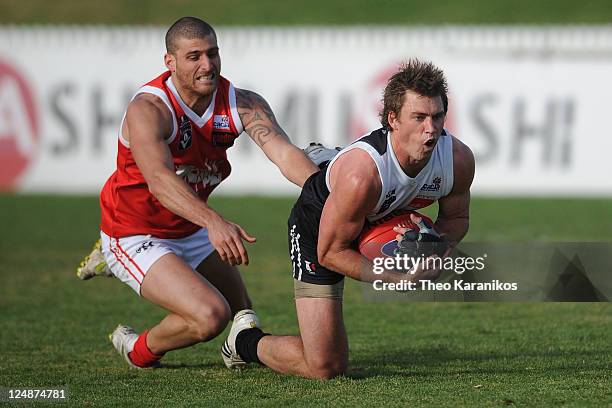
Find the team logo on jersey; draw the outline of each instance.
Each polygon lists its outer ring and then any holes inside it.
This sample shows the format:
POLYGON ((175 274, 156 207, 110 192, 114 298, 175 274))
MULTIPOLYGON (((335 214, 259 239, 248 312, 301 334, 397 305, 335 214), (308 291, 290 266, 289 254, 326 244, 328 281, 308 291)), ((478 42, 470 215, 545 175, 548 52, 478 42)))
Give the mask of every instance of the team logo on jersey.
POLYGON ((378 212, 378 214, 380 214, 386 211, 392 204, 396 199, 396 189, 394 188, 386 194, 385 198, 378 212))
POLYGON ((223 179, 223 174, 216 162, 205 158, 204 168, 199 168, 193 165, 188 164, 184 164, 176 166, 176 174, 190 184, 196 192, 207 187, 218 185, 223 179))
POLYGON ((236 136, 234 133, 222 132, 212 132, 212 142, 213 146, 225 148, 233 146, 236 136))
POLYGON ((431 184, 424 183, 420 190, 425 191, 436 192, 440 190, 440 185, 442 181, 441 177, 436 177, 432 180, 431 184))
POLYGON ((192 127, 190 122, 187 116, 183 115, 180 120, 179 131, 180 136, 179 143, 179 150, 185 150, 191 146, 192 142, 192 127))
POLYGON ((225 115, 214 115, 213 122, 213 128, 217 130, 230 130, 230 121, 229 116, 225 115))

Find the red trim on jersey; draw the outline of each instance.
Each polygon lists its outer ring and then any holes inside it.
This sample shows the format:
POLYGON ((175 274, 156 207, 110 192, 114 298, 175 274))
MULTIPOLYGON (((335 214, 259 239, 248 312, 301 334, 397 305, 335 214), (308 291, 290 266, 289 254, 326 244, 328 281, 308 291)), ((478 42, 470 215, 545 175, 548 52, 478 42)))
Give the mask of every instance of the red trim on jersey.
MULTIPOLYGON (((175 95, 167 84, 171 77, 171 73, 167 71, 145 85, 162 90, 172 106, 171 112, 177 125, 176 136, 168 144, 175 169, 193 190, 201 200, 206 202, 211 192, 231 173, 231 166, 227 158, 226 151, 238 137, 237 128, 232 115, 229 91, 231 84, 226 78, 219 77, 212 116, 200 127, 189 119, 175 95)), ((133 157, 130 149, 118 140, 117 168, 107 181, 100 194, 101 218, 101 230, 110 237, 118 238, 135 235, 150 235, 161 238, 183 238, 196 232, 200 227, 166 209, 150 192, 148 186, 133 157)))
POLYGON ((142 280, 138 280, 138 279, 131 271, 123 262, 118 255, 116 251, 112 247, 112 240, 111 238, 111 243, 109 246, 110 251, 115 255, 115 257, 117 260, 132 277, 140 284, 142 283, 142 280))

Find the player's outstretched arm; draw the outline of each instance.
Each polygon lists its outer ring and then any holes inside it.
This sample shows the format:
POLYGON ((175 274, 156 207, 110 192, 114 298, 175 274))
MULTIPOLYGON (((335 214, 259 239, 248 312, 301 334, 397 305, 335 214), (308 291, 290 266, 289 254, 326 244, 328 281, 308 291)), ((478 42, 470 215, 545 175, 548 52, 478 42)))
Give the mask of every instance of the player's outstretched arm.
POLYGON ((239 226, 225 220, 196 195, 186 182, 175 174, 171 153, 165 140, 172 132, 172 120, 170 113, 161 100, 153 95, 141 94, 134 99, 128 107, 125 124, 124 135, 129 140, 130 146, 134 159, 146 182, 150 191, 160 202, 166 208, 176 214, 198 225, 208 228, 210 241, 218 252, 222 259, 232 264, 248 263, 248 256, 243 244, 242 239, 252 242, 256 239, 251 237, 239 226))
POLYGON ((248 90, 236 89, 236 95, 238 112, 245 131, 264 152, 269 159, 276 165, 288 180, 301 187, 309 176, 320 169, 305 155, 303 151, 292 144, 284 131, 277 122, 275 117, 268 103, 258 94, 248 90))
POLYGON ((473 154, 470 148, 453 136, 453 168, 454 176, 453 187, 449 195, 442 197, 439 201, 439 205, 438 216, 435 225, 435 229, 439 232, 445 235, 451 246, 457 245, 467 233, 469 226, 470 189, 475 173, 475 162, 473 154))

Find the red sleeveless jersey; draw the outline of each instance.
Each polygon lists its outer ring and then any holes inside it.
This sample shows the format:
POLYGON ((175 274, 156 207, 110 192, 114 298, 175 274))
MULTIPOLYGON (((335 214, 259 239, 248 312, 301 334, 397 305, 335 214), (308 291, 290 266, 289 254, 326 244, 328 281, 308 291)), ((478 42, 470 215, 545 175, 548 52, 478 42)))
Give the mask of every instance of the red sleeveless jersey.
MULTIPOLYGON (((183 102, 171 81, 169 70, 143 86, 136 94, 150 93, 159 97, 171 112, 173 121, 173 132, 166 141, 171 152, 176 173, 185 180, 202 200, 206 201, 213 189, 229 176, 231 167, 227 159, 226 151, 243 130, 238 114, 234 87, 226 78, 219 77, 218 87, 206 112, 200 117, 183 102)), ((101 230, 108 235, 117 238, 134 235, 151 235, 162 238, 179 238, 187 236, 197 231, 200 227, 166 209, 149 191, 147 184, 135 162, 128 143, 119 131, 117 169, 106 182, 100 194, 101 216, 101 230)))

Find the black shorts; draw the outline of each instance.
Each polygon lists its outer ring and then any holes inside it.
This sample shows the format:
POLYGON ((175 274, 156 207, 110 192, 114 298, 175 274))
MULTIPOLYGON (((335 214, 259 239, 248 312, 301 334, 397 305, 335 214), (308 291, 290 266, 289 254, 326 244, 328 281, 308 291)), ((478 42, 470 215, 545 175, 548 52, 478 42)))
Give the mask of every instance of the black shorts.
POLYGON ((319 264, 317 253, 317 247, 320 217, 322 209, 317 203, 311 202, 304 202, 301 196, 294 206, 290 214, 288 221, 288 235, 289 253, 292 264, 292 271, 294 279, 311 284, 330 285, 337 283, 344 279, 344 275, 338 273, 328 269, 319 264))

